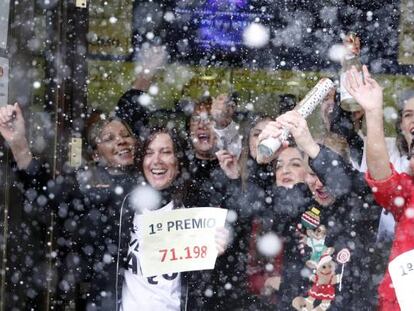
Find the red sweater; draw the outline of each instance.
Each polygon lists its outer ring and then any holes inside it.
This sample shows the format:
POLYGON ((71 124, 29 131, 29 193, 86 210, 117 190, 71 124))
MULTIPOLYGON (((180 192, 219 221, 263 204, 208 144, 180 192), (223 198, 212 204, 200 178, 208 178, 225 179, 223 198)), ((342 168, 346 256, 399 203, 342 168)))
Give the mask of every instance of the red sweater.
MULTIPOLYGON (((414 249, 414 217, 407 217, 412 213, 406 213, 409 208, 414 209, 414 178, 404 173, 400 174, 395 171, 391 164, 392 174, 387 180, 373 180, 368 172, 365 179, 373 190, 376 201, 386 209, 392 213, 396 221, 395 236, 389 260, 390 262, 401 254, 414 249)), ((379 287, 380 305, 380 310, 388 311, 391 305, 395 305, 393 311, 398 311, 399 307, 388 268, 379 287)))

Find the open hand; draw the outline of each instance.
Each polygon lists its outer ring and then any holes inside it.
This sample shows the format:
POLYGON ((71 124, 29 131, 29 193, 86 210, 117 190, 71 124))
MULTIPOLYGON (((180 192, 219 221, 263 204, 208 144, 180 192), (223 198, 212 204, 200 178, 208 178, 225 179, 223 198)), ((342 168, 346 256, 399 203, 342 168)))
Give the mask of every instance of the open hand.
POLYGON ((366 66, 364 64, 363 68, 363 76, 357 71, 355 67, 348 71, 347 71, 345 83, 345 87, 348 91, 361 106, 366 112, 382 110, 383 100, 383 93, 382 89, 376 81, 371 76, 366 66))
POLYGON ((155 75, 156 71, 164 67, 168 57, 168 54, 164 46, 159 46, 143 45, 143 46, 138 57, 138 61, 139 65, 143 71, 144 74, 149 75, 155 75))
POLYGON ((219 129, 226 128, 232 121, 233 115, 235 110, 234 107, 234 103, 232 103, 227 94, 221 94, 214 98, 213 99, 211 109, 211 114, 215 123, 215 127, 219 129))

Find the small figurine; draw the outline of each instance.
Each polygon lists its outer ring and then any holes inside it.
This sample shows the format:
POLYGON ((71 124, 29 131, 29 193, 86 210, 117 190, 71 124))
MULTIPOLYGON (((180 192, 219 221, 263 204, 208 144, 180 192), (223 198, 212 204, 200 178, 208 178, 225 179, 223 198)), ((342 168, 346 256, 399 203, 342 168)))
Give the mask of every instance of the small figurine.
POLYGON ((335 285, 339 283, 341 277, 339 274, 335 274, 336 265, 331 256, 333 252, 333 247, 325 251, 316 265, 314 261, 309 260, 306 264, 309 268, 317 270, 313 276, 312 274, 311 280, 314 284, 308 292, 308 297, 296 297, 292 302, 292 306, 299 311, 324 311, 328 309, 335 297, 335 285), (315 300, 321 301, 320 304, 314 307, 315 300))

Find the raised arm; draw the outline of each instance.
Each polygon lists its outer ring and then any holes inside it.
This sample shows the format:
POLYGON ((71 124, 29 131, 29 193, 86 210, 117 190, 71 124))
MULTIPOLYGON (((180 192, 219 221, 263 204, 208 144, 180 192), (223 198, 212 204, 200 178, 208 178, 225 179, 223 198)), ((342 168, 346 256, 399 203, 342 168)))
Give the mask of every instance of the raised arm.
POLYGON ((351 165, 347 164, 345 160, 338 154, 326 147, 321 146, 316 143, 311 134, 306 121, 297 111, 290 111, 277 118, 277 122, 289 130, 299 148, 305 152, 309 157, 309 163, 312 169, 321 181, 330 191, 337 198, 346 194, 352 191, 358 192, 362 192, 366 190, 366 185, 364 181, 363 174, 353 170, 351 165))
POLYGON ((389 164, 390 160, 387 150, 384 132, 383 117, 383 94, 382 89, 379 85, 370 75, 366 66, 363 66, 364 80, 354 67, 347 74, 346 83, 346 87, 349 92, 357 101, 365 111, 367 128, 367 144, 366 148, 368 170, 371 176, 375 180, 384 180, 391 176, 392 172, 389 164))
POLYGON ((26 137, 25 124, 22 112, 19 105, 16 103, 13 105, 7 105, 0 108, 0 133, 9 145, 12 152, 15 160, 19 169, 23 170, 27 169, 33 158, 32 154, 30 150, 28 141, 26 137))
POLYGON ((290 133, 293 137, 298 147, 302 150, 312 159, 316 158, 319 153, 320 149, 319 145, 315 141, 312 136, 309 130, 306 120, 296 111, 292 110, 278 117, 276 121, 278 123, 284 128, 288 129, 290 133))
POLYGON ((151 46, 147 47, 143 47, 140 52, 138 59, 138 65, 136 68, 137 74, 135 79, 132 85, 132 88, 146 92, 153 83, 153 79, 155 74, 157 73, 159 69, 164 67, 168 57, 165 47, 161 46, 151 46))
POLYGON ((133 131, 138 138, 142 133, 142 129, 148 124, 149 110, 147 107, 148 92, 150 87, 153 83, 155 74, 164 66, 168 57, 167 53, 164 47, 157 46, 143 47, 138 57, 137 64, 135 69, 136 75, 135 79, 130 89, 128 90, 121 96, 115 109, 116 113, 116 116, 125 121, 133 131))

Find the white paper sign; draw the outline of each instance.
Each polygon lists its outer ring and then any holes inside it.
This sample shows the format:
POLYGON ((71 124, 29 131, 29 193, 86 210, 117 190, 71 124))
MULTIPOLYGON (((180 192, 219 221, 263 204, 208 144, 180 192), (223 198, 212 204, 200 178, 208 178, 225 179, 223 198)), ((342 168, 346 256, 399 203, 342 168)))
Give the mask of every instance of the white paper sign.
POLYGON ((396 294, 398 302, 402 311, 413 311, 414 301, 413 289, 414 283, 414 250, 411 250, 400 255, 393 260, 389 263, 388 268, 392 281, 396 294))
POLYGON ((9 16, 10 0, 1 0, 0 3, 0 48, 2 49, 6 49, 7 47, 8 27, 9 20, 9 16))
POLYGON ((9 62, 7 58, 4 58, 0 57, 0 106, 4 106, 8 104, 8 95, 9 75, 9 62))
POLYGON ((143 239, 141 245, 140 259, 143 276, 147 277, 156 275, 198 270, 213 269, 217 256, 217 250, 215 240, 216 229, 224 226, 227 213, 227 209, 202 207, 202 208, 179 209, 167 212, 152 212, 143 215, 142 228, 143 239))

